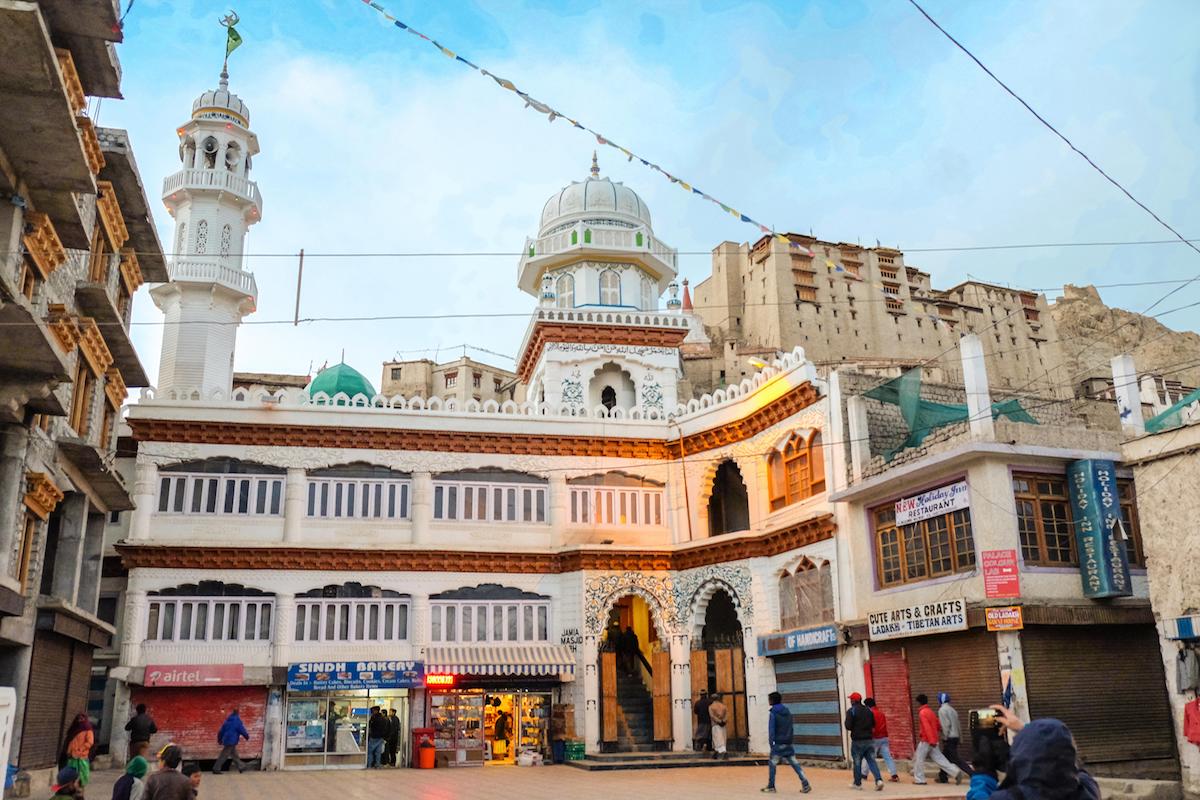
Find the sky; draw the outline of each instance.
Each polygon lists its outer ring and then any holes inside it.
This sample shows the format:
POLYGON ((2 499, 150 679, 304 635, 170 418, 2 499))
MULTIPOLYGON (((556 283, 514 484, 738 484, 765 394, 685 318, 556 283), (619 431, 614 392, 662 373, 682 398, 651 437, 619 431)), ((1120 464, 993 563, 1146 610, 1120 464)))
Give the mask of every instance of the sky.
MULTIPOLYGON (((768 226, 829 240, 897 246, 941 288, 969 278, 1047 291, 1063 286, 1188 279, 1200 273, 1200 255, 1181 244, 941 252, 920 249, 1004 244, 1160 240, 1171 236, 1065 147, 929 24, 906 0, 753 2, 407 2, 382 2, 395 17, 768 226)), ((236 370, 303 374, 343 358, 378 386, 384 360, 427 357, 443 361, 467 354, 509 369, 536 301, 516 288, 518 251, 536 231, 545 199, 587 173, 596 140, 561 120, 551 123, 495 83, 391 25, 358 0, 235 0, 244 44, 230 57, 230 87, 247 103, 261 147, 252 171, 264 198, 262 221, 251 229, 245 252, 259 289, 258 309, 238 331, 236 370), (297 251, 306 250, 300 317, 442 316, 437 319, 292 323, 296 293, 297 251), (360 257, 315 254, 500 253, 492 256, 360 257)), ((929 13, 1093 159, 1187 237, 1200 237, 1200 4, 1183 0, 923 1, 929 13)), ((175 129, 189 118, 192 99, 216 84, 224 53, 223 5, 207 0, 136 0, 120 46, 124 100, 104 100, 97 113, 100 125, 128 129, 164 244, 173 242, 173 219, 158 202, 161 180, 179 168, 175 129)), ((652 211, 656 236, 680 250, 680 275, 697 283, 710 273, 711 250, 722 241, 753 242, 760 233, 612 149, 600 148, 600 171, 636 190, 652 211)), ((158 369, 162 317, 144 289, 134 303, 134 341, 153 382, 158 369)), ((1141 312, 1173 286, 1102 288, 1106 303, 1141 312)), ((1200 307, 1161 317, 1174 329, 1200 329, 1200 307)), ((1157 306, 1155 313, 1200 300, 1200 281, 1157 306)))

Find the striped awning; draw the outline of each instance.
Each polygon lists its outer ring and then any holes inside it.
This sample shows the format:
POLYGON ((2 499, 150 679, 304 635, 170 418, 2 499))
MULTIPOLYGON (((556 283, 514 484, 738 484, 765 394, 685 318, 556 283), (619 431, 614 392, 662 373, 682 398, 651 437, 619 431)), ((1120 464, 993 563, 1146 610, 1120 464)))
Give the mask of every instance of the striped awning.
POLYGON ((577 655, 566 645, 465 645, 461 646, 431 646, 426 649, 426 673, 448 673, 464 675, 487 675, 560 676, 565 680, 573 680, 577 655))

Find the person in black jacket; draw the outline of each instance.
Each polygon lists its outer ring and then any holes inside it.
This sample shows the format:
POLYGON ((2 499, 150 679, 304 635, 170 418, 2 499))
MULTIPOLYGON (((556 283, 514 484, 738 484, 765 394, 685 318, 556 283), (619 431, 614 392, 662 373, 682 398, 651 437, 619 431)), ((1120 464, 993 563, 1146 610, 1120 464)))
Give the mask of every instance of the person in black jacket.
POLYGON ((146 704, 137 704, 135 716, 126 723, 125 730, 130 732, 129 757, 131 759, 139 755, 145 755, 141 751, 149 742, 152 735, 157 732, 156 723, 148 713, 146 704))
POLYGON ((385 752, 384 763, 393 767, 397 766, 397 757, 399 741, 400 727, 400 721, 396 713, 396 709, 392 708, 387 719, 389 726, 385 752))
POLYGON ((852 787, 860 789, 864 775, 862 771, 862 764, 865 758, 875 781, 876 790, 882 790, 884 783, 874 756, 873 735, 875 722, 873 712, 862 703, 861 693, 855 692, 848 696, 852 704, 845 715, 844 726, 850 733, 851 741, 851 764, 854 782, 852 787))
POLYGON ((370 709, 370 715, 368 723, 368 768, 376 768, 381 766, 383 749, 390 730, 390 726, 386 717, 382 714, 379 706, 375 706, 370 709))

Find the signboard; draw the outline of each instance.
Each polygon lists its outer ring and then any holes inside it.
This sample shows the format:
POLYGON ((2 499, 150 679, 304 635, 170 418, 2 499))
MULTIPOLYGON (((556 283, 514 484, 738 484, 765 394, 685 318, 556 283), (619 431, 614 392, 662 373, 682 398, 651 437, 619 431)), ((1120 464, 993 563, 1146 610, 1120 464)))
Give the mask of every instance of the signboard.
POLYGON ((287 676, 288 689, 292 691, 352 690, 371 689, 417 688, 423 687, 424 667, 423 662, 411 661, 361 661, 357 662, 310 662, 294 663, 289 666, 287 676))
POLYGON ((990 607, 985 610, 986 625, 989 632, 1023 630, 1022 608, 1018 606, 1005 606, 1003 607, 990 607))
POLYGON ((869 614, 869 639, 873 641, 962 630, 968 629, 965 602, 961 599, 958 599, 900 608, 869 614))
POLYGON ((985 597, 990 598, 1020 598, 1020 581, 1017 552, 1014 548, 1009 550, 986 550, 981 553, 985 590, 985 597))
POLYGON ((1079 562, 1084 595, 1089 598, 1104 598, 1130 596, 1132 592, 1124 530, 1120 520, 1119 498, 1116 485, 1115 466, 1112 461, 1090 459, 1072 462, 1068 467, 1067 474, 1079 562))
POLYGON ((144 685, 148 687, 161 686, 219 686, 242 685, 244 678, 244 664, 188 664, 154 665, 145 666, 144 685))
POLYGON ((900 499, 895 504, 896 526, 901 527, 931 517, 945 514, 951 511, 969 507, 969 495, 967 481, 961 481, 913 497, 900 499))
POLYGON ((835 625, 827 625, 818 627, 794 630, 758 637, 758 652, 760 656, 773 656, 833 647, 840 642, 840 629, 835 625))
POLYGON ((564 645, 569 647, 573 653, 578 653, 579 648, 583 641, 583 637, 578 628, 574 627, 563 630, 560 636, 560 644, 564 645))
POLYGON ((456 675, 443 673, 430 673, 425 676, 425 683, 427 687, 453 687, 456 682, 456 675))

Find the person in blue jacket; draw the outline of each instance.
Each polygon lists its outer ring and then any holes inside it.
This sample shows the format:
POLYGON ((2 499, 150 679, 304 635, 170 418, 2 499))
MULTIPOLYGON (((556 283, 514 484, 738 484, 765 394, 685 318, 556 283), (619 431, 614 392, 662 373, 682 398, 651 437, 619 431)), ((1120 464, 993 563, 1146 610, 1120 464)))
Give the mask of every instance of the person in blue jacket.
POLYGON ((213 774, 220 774, 228 761, 232 760, 239 773, 244 772, 244 766, 237 753, 237 747, 241 739, 249 740, 249 735, 239 715, 238 709, 234 708, 230 712, 217 733, 217 741, 222 747, 220 754, 214 762, 212 770, 213 774))
POLYGON ((1076 746, 1069 728, 1059 720, 1050 718, 1035 720, 1027 725, 1002 707, 993 706, 1002 725, 1017 733, 1013 741, 1004 780, 997 785, 997 774, 992 771, 977 771, 972 777, 967 800, 1101 800, 1097 783, 1080 765, 1076 746))
POLYGON ((802 793, 811 792, 811 786, 803 770, 796 757, 793 745, 794 730, 792 714, 782 702, 782 695, 778 692, 771 692, 768 698, 770 705, 769 718, 769 743, 770 747, 768 781, 768 785, 760 791, 767 793, 776 793, 775 785, 776 767, 781 761, 787 763, 794 769, 802 784, 802 793))

